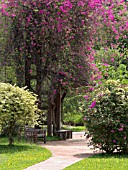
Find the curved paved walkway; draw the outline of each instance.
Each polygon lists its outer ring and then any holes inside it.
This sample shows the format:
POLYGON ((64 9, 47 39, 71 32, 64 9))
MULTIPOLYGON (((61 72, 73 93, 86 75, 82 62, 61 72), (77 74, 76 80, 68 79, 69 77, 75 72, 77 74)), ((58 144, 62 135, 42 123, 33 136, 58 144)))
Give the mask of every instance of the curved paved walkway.
POLYGON ((45 144, 41 144, 41 146, 46 148, 50 150, 52 153, 52 157, 51 157, 47 160, 32 166, 26 169, 27 170, 62 170, 66 167, 76 162, 81 160, 82 159, 93 155, 94 154, 93 150, 92 150, 87 146, 87 142, 85 139, 84 132, 73 132, 73 139, 69 139, 65 141, 49 141, 45 144))

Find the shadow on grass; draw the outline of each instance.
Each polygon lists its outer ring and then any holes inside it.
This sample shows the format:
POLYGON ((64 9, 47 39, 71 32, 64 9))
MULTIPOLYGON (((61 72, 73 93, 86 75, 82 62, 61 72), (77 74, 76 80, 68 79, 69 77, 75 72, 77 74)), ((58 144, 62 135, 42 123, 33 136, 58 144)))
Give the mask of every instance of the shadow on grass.
POLYGON ((83 153, 79 154, 73 155, 78 158, 84 158, 82 159, 89 157, 91 157, 95 154, 93 153, 83 153))
POLYGON ((91 158, 98 158, 99 159, 106 158, 104 159, 109 158, 122 158, 120 159, 124 158, 128 158, 128 154, 120 153, 106 154, 108 153, 102 153, 100 154, 96 154, 90 157, 91 158))
POLYGON ((100 153, 83 153, 79 154, 73 155, 78 158, 83 158, 83 159, 88 157, 91 158, 95 158, 96 159, 97 158, 99 159, 106 158, 104 159, 109 158, 128 158, 128 154, 118 153, 109 154, 103 153, 98 154, 100 153))
POLYGON ((9 153, 9 154, 12 153, 12 154, 16 152, 26 151, 32 149, 32 147, 31 146, 23 145, 15 145, 11 146, 7 145, 0 145, 0 154, 9 153))

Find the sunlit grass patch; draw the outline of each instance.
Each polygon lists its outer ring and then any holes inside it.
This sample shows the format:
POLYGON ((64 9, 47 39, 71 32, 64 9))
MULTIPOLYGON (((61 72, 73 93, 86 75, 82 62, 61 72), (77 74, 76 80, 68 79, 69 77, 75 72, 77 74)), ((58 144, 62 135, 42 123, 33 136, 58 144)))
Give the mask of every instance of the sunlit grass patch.
POLYGON ((86 127, 84 126, 73 126, 63 125, 63 127, 62 128, 66 130, 73 130, 71 131, 76 132, 85 131, 86 127))
POLYGON ((128 170, 128 155, 116 154, 109 155, 105 154, 97 154, 99 155, 95 155, 91 157, 83 159, 83 160, 76 163, 64 169, 65 170, 128 170))
POLYGON ((45 160, 49 158, 51 156, 51 152, 44 148, 34 144, 27 143, 23 141, 19 143, 17 141, 14 146, 8 146, 8 144, 6 138, 0 138, 0 170, 22 170, 30 166, 45 160))

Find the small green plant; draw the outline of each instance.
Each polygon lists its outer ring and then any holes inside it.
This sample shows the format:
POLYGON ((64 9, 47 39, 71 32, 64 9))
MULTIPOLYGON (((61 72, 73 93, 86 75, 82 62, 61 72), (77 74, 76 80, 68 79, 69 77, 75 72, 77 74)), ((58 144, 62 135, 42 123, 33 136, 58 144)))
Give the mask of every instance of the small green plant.
POLYGON ((92 104, 91 104, 86 112, 85 118, 86 124, 86 126, 92 139, 90 143, 90 145, 94 145, 94 148, 98 148, 107 152, 107 153, 111 153, 115 151, 124 152, 124 153, 128 153, 128 87, 124 87, 118 86, 116 81, 110 80, 106 82, 106 88, 105 88, 101 91, 97 95, 93 100, 92 104), (114 81, 116 83, 113 85, 114 81))
POLYGON ((0 125, 5 128, 6 128, 6 133, 9 139, 9 145, 12 145, 14 141, 13 138, 15 130, 15 127, 18 125, 23 125, 27 123, 28 124, 33 124, 33 125, 37 123, 38 115, 38 108, 36 103, 37 101, 36 95, 30 92, 24 88, 20 88, 16 86, 12 86, 11 84, 1 83, 0 84, 0 125))

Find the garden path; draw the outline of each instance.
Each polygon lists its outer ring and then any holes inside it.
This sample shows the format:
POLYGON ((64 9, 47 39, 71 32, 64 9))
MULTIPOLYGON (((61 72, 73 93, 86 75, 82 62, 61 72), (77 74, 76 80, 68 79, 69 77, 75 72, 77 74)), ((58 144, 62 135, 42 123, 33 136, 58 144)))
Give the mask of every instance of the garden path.
POLYGON ((87 144, 89 142, 85 139, 84 132, 73 132, 73 139, 69 139, 65 141, 48 141, 46 144, 40 143, 41 146, 46 148, 50 150, 52 153, 52 157, 51 157, 47 160, 39 163, 30 167, 24 170, 62 170, 66 167, 72 164, 85 158, 93 155, 94 153, 95 155, 94 151, 89 148, 87 144))

